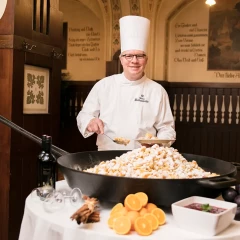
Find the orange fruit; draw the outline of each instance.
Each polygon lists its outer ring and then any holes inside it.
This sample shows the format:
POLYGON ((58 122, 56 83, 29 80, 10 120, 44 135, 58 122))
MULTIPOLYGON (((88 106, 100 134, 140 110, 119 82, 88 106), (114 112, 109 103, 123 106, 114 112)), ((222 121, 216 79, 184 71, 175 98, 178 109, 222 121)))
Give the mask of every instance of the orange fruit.
POLYGON ((113 225, 116 219, 119 217, 123 216, 124 215, 120 212, 115 212, 117 213, 114 213, 109 217, 108 222, 107 221, 109 227, 112 228, 113 228, 113 225))
POLYGON ((163 210, 159 208, 154 208, 156 209, 152 209, 151 213, 157 217, 159 225, 161 225, 165 224, 166 220, 166 216, 164 211, 163 210))
POLYGON ((148 212, 146 208, 143 207, 139 212, 140 216, 143 216, 148 212))
POLYGON ((128 211, 126 207, 125 207, 121 208, 121 209, 116 212, 119 212, 123 214, 121 215, 127 215, 128 211))
POLYGON ((123 208, 124 207, 122 203, 117 203, 111 210, 110 215, 111 215, 116 212, 123 208))
POLYGON ((121 216, 117 218, 116 219, 113 224, 113 228, 117 234, 119 234, 123 235, 128 234, 131 228, 131 220, 126 216, 121 216))
POLYGON ((148 202, 148 198, 147 194, 146 194, 143 192, 139 192, 134 195, 137 196, 139 199, 142 205, 142 207, 146 206, 148 202))
POLYGON ((150 223, 152 227, 152 230, 156 230, 158 228, 159 224, 157 217, 151 213, 148 213, 144 215, 144 219, 145 217, 150 223))
POLYGON ((151 203, 146 203, 148 204, 144 207, 148 210, 147 211, 151 213, 152 209, 157 208, 157 206, 155 204, 151 203))
POLYGON ((150 235, 152 232, 152 227, 150 223, 146 218, 142 217, 138 217, 135 221, 134 224, 134 228, 135 230, 139 235, 146 236, 150 235))
POLYGON ((142 205, 138 197, 133 194, 129 194, 129 196, 128 194, 124 201, 124 205, 128 210, 135 211, 139 211, 142 207, 142 205))
POLYGON ((131 230, 134 230, 134 223, 136 219, 136 218, 140 216, 139 212, 135 211, 128 211, 126 216, 131 220, 131 230))

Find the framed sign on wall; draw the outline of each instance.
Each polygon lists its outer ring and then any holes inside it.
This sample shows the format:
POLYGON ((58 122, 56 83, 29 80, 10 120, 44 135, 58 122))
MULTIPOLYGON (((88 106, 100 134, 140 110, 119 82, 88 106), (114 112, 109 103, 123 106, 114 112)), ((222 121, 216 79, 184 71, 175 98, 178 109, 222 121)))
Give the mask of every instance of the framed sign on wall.
POLYGON ((49 69, 47 68, 43 68, 29 65, 25 65, 24 68, 24 86, 23 107, 23 113, 26 114, 48 114, 49 112, 49 108, 48 110, 49 104, 49 69))
POLYGON ((240 70, 240 0, 230 0, 232 1, 224 0, 219 0, 214 6, 210 8, 209 23, 209 38, 208 61, 208 70, 240 70))

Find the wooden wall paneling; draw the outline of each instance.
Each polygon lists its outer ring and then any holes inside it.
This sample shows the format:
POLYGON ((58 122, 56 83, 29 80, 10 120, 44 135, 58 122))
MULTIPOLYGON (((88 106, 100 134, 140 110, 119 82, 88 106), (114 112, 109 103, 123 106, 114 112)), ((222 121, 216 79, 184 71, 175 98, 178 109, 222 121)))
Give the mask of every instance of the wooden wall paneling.
POLYGON ((236 131, 235 132, 234 127, 231 132, 231 134, 229 140, 229 144, 231 147, 229 152, 228 161, 233 162, 240 162, 240 159, 237 158, 237 154, 236 154, 238 151, 239 145, 237 145, 238 139, 238 138, 240 135, 240 131, 236 131))
POLYGON ((20 4, 15 4, 15 17, 14 21, 15 23, 15 27, 14 31, 16 36, 20 36, 25 38, 27 42, 30 40, 41 43, 42 43, 62 49, 62 28, 63 14, 56 8, 57 4, 55 3, 59 0, 51 0, 50 2, 46 0, 37 0, 33 1, 29 0, 22 0, 20 4), (51 13, 45 17, 45 8, 42 17, 42 25, 40 20, 41 16, 40 12, 41 6, 41 1, 44 7, 49 3, 51 4, 49 11, 51 13), (34 10, 34 2, 36 2, 36 17, 33 16, 34 10), (45 29, 48 23, 49 21, 49 29, 45 29), (34 28, 34 18, 35 20, 35 31, 34 28))
POLYGON ((53 143, 57 145, 59 145, 60 141, 60 132, 59 134, 60 128, 60 111, 61 85, 61 71, 62 63, 60 59, 52 59, 52 80, 50 83, 50 94, 51 98, 50 99, 50 104, 51 126, 51 130, 52 130, 51 134, 53 139, 53 143))
MULTIPOLYGON (((13 96, 13 114, 12 121, 39 137, 43 134, 47 134, 52 136, 54 145, 59 142, 59 126, 60 100, 61 64, 60 60, 54 60, 47 57, 32 53, 15 50, 14 55, 13 96), (27 64, 50 69, 49 92, 49 114, 23 114, 23 94, 24 64, 27 64)), ((40 150, 40 145, 22 136, 18 133, 12 132, 12 142, 11 175, 10 207, 9 217, 11 224, 9 227, 10 231, 10 239, 17 239, 19 233, 23 212, 25 200, 32 189, 36 187, 37 165, 37 156, 40 150), (18 204, 16 204, 16 199, 18 199, 18 204)))
MULTIPOLYGON (((33 13, 33 4, 31 4, 35 1, 25 0, 21 0, 21 3, 15 5, 15 10, 13 11, 15 15, 14 18, 14 34, 18 36, 22 36, 26 38, 27 39, 31 39, 32 35, 33 25, 33 17, 32 19, 33 13)), ((38 19, 40 18, 36 19, 36 26, 38 25, 39 27, 38 19)))
POLYGON ((42 4, 43 4, 42 9, 42 31, 41 31, 42 33, 47 35, 47 23, 48 9, 47 0, 44 0, 42 4))
MULTIPOLYGON (((215 138, 214 153, 214 157, 221 159, 222 159, 222 149, 223 145, 222 147, 223 135, 223 124, 220 128, 216 128, 216 126, 214 127, 215 133, 214 131, 215 138)), ((220 126, 220 124, 217 125, 220 126)))
POLYGON ((63 43, 63 13, 58 10, 57 8, 53 8, 52 5, 52 1, 50 1, 50 13, 49 32, 48 36, 50 37, 51 45, 58 47, 62 49, 63 43))
POLYGON ((217 103, 218 107, 217 118, 217 123, 221 123, 222 121, 222 116, 223 118, 222 113, 223 109, 224 111, 223 106, 224 108, 223 101, 223 89, 219 88, 218 90, 217 88, 217 103))
POLYGON ((203 155, 207 153, 208 149, 209 140, 208 135, 208 129, 205 127, 201 127, 201 134, 200 139, 201 143, 200 150, 200 155, 203 155))
POLYGON ((240 146, 239 148, 240 144, 240 132, 238 132, 236 142, 236 147, 237 145, 235 155, 236 157, 235 158, 236 162, 240 163, 240 146))
POLYGON ((232 148, 228 147, 230 142, 230 138, 232 137, 232 133, 231 129, 227 127, 227 126, 226 124, 223 128, 222 133, 222 139, 220 148, 221 150, 221 159, 226 160, 224 161, 229 161, 229 157, 230 149, 232 148))
POLYGON ((63 45, 62 50, 63 48, 63 53, 62 68, 65 69, 67 68, 67 52, 68 36, 68 24, 69 23, 65 22, 63 24, 63 45))
POLYGON ((188 98, 188 92, 189 88, 183 88, 183 103, 182 118, 182 122, 187 122, 187 114, 188 108, 187 110, 188 98))
POLYGON ((207 131, 208 139, 208 149, 205 155, 210 155, 208 156, 214 157, 214 153, 215 141, 215 134, 214 125, 210 124, 209 124, 207 128, 208 132, 207 131))
POLYGON ((209 88, 204 88, 202 89, 203 99, 203 114, 202 112, 203 121, 201 121, 205 124, 209 123, 208 122, 208 112, 209 96, 209 88))
POLYGON ((176 93, 176 108, 177 106, 176 115, 176 120, 177 122, 180 121, 180 108, 181 102, 182 88, 177 88, 176 93))
POLYGON ((36 7, 36 28, 34 30, 38 32, 42 31, 41 30, 41 16, 40 18, 41 14, 41 4, 42 0, 35 0, 33 1, 35 5, 36 3, 35 9, 36 7))
MULTIPOLYGON (((14 130, 11 130, 11 153, 10 172, 11 170, 9 201, 9 239, 17 239, 18 234, 20 229, 20 224, 22 219, 24 202, 25 200, 23 193, 24 186, 30 182, 25 180, 26 176, 23 176, 24 162, 24 152, 23 145, 24 137, 19 133, 14 130)), ((25 56, 23 52, 17 50, 13 50, 14 55, 13 59, 12 94, 12 116, 11 121, 20 126, 24 126, 24 120, 22 116, 23 106, 23 80, 24 70, 21 63, 24 62, 25 56)))
POLYGON ((77 115, 79 113, 82 107, 82 103, 83 105, 82 100, 83 95, 82 94, 82 90, 80 89, 77 93, 76 97, 77 99, 77 108, 76 106, 77 115))
POLYGON ((190 95, 190 107, 189 118, 189 122, 193 123, 191 122, 193 122, 194 114, 193 116, 194 110, 193 111, 194 107, 195 95, 195 89, 194 87, 189 89, 191 90, 189 91, 190 95))
POLYGON ((75 102, 76 98, 76 91, 72 93, 71 96, 70 100, 71 104, 70 115, 75 122, 75 116, 76 118, 75 113, 75 104, 76 100, 75 102))
POLYGON ((196 100, 195 107, 195 121, 196 125, 193 129, 192 135, 193 141, 193 149, 194 153, 199 154, 200 154, 201 150, 201 130, 200 126, 201 118, 200 120, 201 115, 201 111, 202 95, 202 88, 196 88, 195 97, 196 95, 195 102, 196 100))
POLYGON ((175 88, 168 88, 168 95, 170 103, 170 106, 173 111, 174 102, 175 98, 175 88))
POLYGON ((231 91, 232 95, 232 111, 231 116, 232 122, 230 123, 235 124, 237 123, 236 119, 237 121, 237 102, 239 89, 233 89, 232 87, 231 91))
MULTIPOLYGON (((1 123, 0 124, 0 174, 1 178, 0 185, 0 205, 2 210, 0 216, 0 224, 1 228, 0 235, 0 240, 4 240, 8 239, 9 215, 9 201, 10 195, 9 197, 10 185, 10 163, 11 155, 10 151, 11 133, 11 129, 1 123)), ((12 68, 12 64, 13 54, 11 49, 0 49, 0 110, 0 114, 6 118, 11 119, 12 105, 12 97, 11 99, 12 91, 12 71, 7 70, 12 68)))
POLYGON ((216 123, 215 122, 214 120, 215 118, 215 106, 216 96, 215 98, 216 94, 216 90, 215 88, 211 88, 209 89, 210 97, 210 119, 209 123, 212 124, 216 123))
POLYGON ((229 88, 226 89, 225 88, 223 92, 224 96, 223 94, 224 98, 224 108, 225 110, 223 114, 224 122, 224 124, 229 124, 229 119, 230 115, 229 117, 230 103, 230 99, 231 89, 229 88))
POLYGON ((197 88, 196 91, 196 111, 195 109, 196 113, 195 111, 196 119, 196 123, 200 123, 200 117, 201 109, 202 93, 202 88, 197 88))
POLYGON ((107 61, 106 64, 106 71, 105 75, 108 76, 110 76, 114 74, 118 73, 118 62, 117 60, 113 60, 111 61, 107 61))

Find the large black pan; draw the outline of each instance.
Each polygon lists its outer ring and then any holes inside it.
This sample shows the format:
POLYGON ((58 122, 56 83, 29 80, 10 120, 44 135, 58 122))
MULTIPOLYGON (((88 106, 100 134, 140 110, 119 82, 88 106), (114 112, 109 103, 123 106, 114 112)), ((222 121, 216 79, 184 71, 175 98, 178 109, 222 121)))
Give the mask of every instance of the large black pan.
POLYGON ((109 176, 96 174, 75 170, 76 165, 84 169, 88 168, 101 162, 101 161, 110 160, 125 153, 127 151, 99 151, 97 152, 83 152, 65 155, 58 158, 58 165, 68 184, 72 188, 77 187, 81 189, 84 194, 96 197, 100 200, 115 203, 123 201, 126 195, 140 191, 147 193, 150 201, 160 206, 169 206, 174 202, 190 196, 194 196, 194 195, 212 198, 218 197, 223 189, 236 183, 235 177, 238 169, 231 163, 214 158, 190 154, 181 154, 189 161, 194 160, 205 170, 219 174, 221 176, 201 179, 147 179, 109 176))
MULTIPOLYGON (((235 177, 237 173, 237 168, 232 163, 209 157, 190 154, 182 154, 188 161, 196 160, 199 166, 208 171, 217 173, 221 176, 211 178, 199 179, 150 179, 130 178, 109 176, 94 174, 76 170, 73 167, 77 165, 84 169, 88 168, 102 161, 110 160, 126 152, 127 151, 106 151, 84 152, 71 154, 53 145, 52 150, 57 156, 61 156, 57 161, 60 168, 70 188, 79 187, 84 194, 96 197, 103 201, 112 202, 122 202, 125 196, 128 194, 140 191, 146 192, 149 196, 149 200, 161 206, 169 206, 174 202, 187 197, 195 195, 215 198, 220 195, 223 189, 236 183, 235 177)), ((41 143, 41 139, 33 134, 13 123, 9 120, 0 115, 0 122, 19 132, 25 136, 39 144, 41 143)))

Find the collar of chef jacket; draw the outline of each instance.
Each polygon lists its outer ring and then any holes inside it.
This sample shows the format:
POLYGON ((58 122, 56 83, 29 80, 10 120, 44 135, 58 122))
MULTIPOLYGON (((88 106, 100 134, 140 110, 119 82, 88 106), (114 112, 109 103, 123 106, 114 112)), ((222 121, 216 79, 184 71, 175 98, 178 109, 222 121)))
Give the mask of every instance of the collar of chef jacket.
POLYGON ((128 80, 125 76, 123 72, 121 75, 120 73, 120 83, 122 84, 131 86, 140 84, 146 80, 147 78, 145 74, 144 75, 141 79, 132 81, 128 80))

